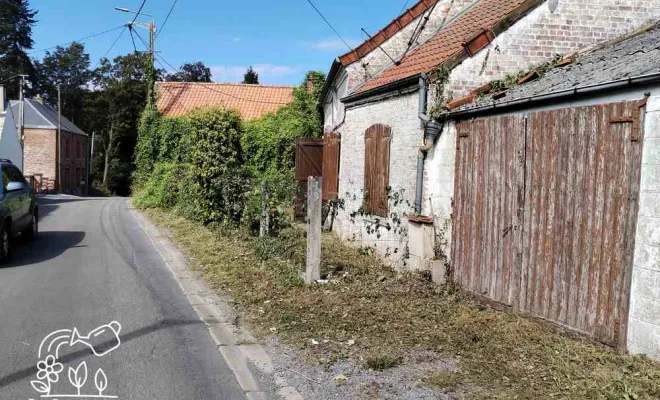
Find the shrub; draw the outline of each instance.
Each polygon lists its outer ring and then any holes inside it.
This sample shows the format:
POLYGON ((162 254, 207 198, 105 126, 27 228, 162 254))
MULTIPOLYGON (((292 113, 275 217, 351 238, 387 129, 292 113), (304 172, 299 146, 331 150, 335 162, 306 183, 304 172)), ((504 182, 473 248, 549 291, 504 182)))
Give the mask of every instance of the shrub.
POLYGON ((240 222, 244 207, 244 198, 250 184, 248 175, 243 163, 243 157, 240 144, 240 136, 242 132, 242 126, 239 114, 233 110, 219 110, 205 109, 192 112, 190 116, 190 143, 194 143, 189 150, 190 169, 185 184, 185 190, 193 194, 191 204, 186 205, 191 215, 203 223, 220 222, 240 222))
POLYGON ((181 177, 181 167, 173 163, 158 163, 154 165, 154 170, 142 189, 135 196, 135 205, 142 208, 151 208, 156 207, 167 208, 175 206, 177 203, 181 177))

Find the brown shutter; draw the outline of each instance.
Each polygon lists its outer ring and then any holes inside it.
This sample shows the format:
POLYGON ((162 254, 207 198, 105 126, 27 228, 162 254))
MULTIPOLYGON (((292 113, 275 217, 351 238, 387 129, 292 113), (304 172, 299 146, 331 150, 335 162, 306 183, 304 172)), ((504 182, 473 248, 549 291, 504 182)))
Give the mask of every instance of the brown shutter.
POLYGON ((333 132, 324 134, 323 170, 323 200, 334 200, 338 199, 338 182, 340 151, 340 134, 333 132))
POLYGON ((364 206, 366 211, 379 216, 387 217, 388 203, 389 166, 391 129, 384 125, 377 124, 369 128, 365 133, 365 183, 364 181, 365 199, 364 206))

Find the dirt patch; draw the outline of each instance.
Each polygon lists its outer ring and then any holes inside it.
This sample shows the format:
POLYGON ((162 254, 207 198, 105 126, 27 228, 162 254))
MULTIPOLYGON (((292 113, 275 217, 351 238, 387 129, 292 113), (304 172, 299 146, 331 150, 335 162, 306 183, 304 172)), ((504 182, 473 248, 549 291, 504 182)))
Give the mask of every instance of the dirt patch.
MULTIPOLYGON (((438 287, 424 274, 397 274, 366 252, 346 247, 330 234, 323 239, 323 270, 328 279, 328 284, 305 287, 298 276, 305 259, 305 234, 295 228, 282 233, 279 238, 256 239, 240 232, 216 227, 203 227, 163 211, 151 210, 146 213, 156 222, 168 228, 191 261, 191 267, 201 272, 206 280, 217 290, 231 295, 246 323, 260 336, 296 349, 295 360, 309 363, 328 375, 316 376, 325 382, 343 372, 352 391, 366 398, 402 398, 577 399, 660 399, 660 366, 646 358, 617 355, 608 348, 590 342, 570 339, 552 326, 518 316, 497 312, 475 303, 450 286, 438 287), (441 362, 451 364, 451 368, 439 367, 421 371, 415 367, 422 364, 413 355, 425 354, 428 363, 441 362), (387 385, 387 376, 393 378, 402 380, 399 385, 387 385), (401 393, 416 393, 418 389, 421 397, 396 397, 401 393)), ((344 397, 316 397, 310 388, 310 398, 356 398, 344 393, 344 397)))

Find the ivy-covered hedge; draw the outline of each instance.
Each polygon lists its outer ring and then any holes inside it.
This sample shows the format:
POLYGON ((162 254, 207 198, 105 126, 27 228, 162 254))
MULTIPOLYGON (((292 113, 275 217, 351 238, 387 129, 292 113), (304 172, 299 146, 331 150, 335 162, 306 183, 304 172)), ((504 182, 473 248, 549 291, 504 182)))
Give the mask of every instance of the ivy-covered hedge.
POLYGON ((293 205, 297 190, 295 178, 295 144, 297 139, 305 137, 319 137, 322 132, 320 117, 316 108, 316 102, 324 81, 324 74, 314 72, 308 74, 302 85, 294 90, 292 103, 282 108, 275 114, 269 114, 260 119, 243 122, 235 110, 206 109, 198 110, 183 117, 167 118, 160 115, 154 107, 147 107, 140 121, 138 143, 136 149, 134 187, 136 205, 143 207, 175 207, 186 217, 206 223, 217 222, 241 223, 257 231, 265 205, 270 215, 272 233, 291 222, 293 205))

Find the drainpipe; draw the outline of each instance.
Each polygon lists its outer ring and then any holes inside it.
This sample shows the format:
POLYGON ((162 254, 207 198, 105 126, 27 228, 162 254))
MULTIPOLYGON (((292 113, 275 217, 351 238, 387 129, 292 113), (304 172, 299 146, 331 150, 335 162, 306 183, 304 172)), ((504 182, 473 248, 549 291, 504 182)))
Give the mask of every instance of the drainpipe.
POLYGON ((424 176, 424 163, 428 152, 433 146, 436 140, 441 134, 444 126, 431 118, 426 114, 428 105, 427 74, 421 73, 419 80, 419 110, 418 117, 424 124, 424 144, 419 149, 418 155, 416 184, 415 201, 414 205, 416 215, 421 214, 422 208, 423 174, 424 176))

